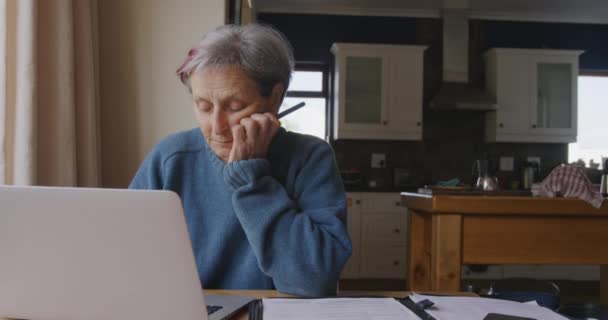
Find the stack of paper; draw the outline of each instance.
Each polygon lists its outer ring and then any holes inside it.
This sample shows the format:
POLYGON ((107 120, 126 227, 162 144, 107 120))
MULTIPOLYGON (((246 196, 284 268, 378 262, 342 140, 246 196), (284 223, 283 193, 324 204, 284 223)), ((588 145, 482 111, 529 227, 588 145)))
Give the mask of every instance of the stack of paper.
MULTIPOLYGON (((263 320, 270 320, 278 319, 285 320, 306 320, 311 319, 330 320, 391 320, 395 319, 408 320, 419 320, 420 318, 397 300, 390 298, 331 298, 327 299, 263 299, 263 320)), ((490 313, 544 320, 569 320, 554 312, 535 303, 522 303, 496 299, 446 296, 432 296, 413 294, 409 297, 415 303, 427 299, 434 303, 432 307, 425 309, 426 313, 438 320, 482 320, 490 313)))
POLYGON ((331 298, 327 299, 263 299, 263 316, 264 320, 271 320, 275 319, 288 320, 310 320, 308 319, 333 320, 398 320, 420 320, 417 316, 395 299, 389 298, 331 298))

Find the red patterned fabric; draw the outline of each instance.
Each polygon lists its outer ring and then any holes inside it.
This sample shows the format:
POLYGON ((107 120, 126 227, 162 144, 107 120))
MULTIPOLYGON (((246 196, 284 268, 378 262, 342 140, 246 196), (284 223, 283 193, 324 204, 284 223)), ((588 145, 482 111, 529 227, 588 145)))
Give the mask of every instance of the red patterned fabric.
POLYGON ((533 185, 532 192, 534 196, 577 198, 586 201, 596 208, 601 208, 604 198, 599 192, 593 190, 592 184, 586 175, 582 167, 570 165, 562 165, 557 167, 539 184, 533 185))

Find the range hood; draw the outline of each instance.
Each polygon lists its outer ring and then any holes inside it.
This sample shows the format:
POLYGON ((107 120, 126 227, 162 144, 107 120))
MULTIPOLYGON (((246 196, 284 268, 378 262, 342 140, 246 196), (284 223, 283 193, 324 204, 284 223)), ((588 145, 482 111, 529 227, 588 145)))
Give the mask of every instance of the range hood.
POLYGON ((464 9, 443 9, 442 13, 443 17, 443 81, 439 90, 435 97, 431 100, 430 105, 431 109, 444 110, 467 110, 488 111, 497 109, 496 98, 479 88, 470 85, 468 80, 468 57, 469 35, 468 10, 464 9))

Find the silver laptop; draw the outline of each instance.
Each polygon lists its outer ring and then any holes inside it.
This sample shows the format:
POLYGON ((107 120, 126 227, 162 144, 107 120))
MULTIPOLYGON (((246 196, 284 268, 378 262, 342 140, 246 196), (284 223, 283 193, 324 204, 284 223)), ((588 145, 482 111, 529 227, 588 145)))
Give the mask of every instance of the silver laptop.
POLYGON ((213 312, 209 317, 195 262, 180 200, 175 193, 163 191, 146 191, 70 188, 20 187, 0 186, 0 318, 81 320, 134 319, 159 320, 174 319, 191 320, 220 319, 248 303, 252 299, 247 297, 207 297, 215 306, 209 306, 213 312))

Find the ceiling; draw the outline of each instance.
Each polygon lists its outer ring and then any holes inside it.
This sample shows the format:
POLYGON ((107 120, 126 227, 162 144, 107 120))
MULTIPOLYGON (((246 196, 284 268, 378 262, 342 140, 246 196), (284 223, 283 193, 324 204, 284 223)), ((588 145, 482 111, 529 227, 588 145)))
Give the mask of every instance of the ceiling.
POLYGON ((326 14, 362 15, 439 17, 441 8, 452 6, 469 9, 471 17, 501 20, 541 21, 556 22, 591 23, 608 23, 608 0, 255 0, 257 12, 309 13, 326 14))

